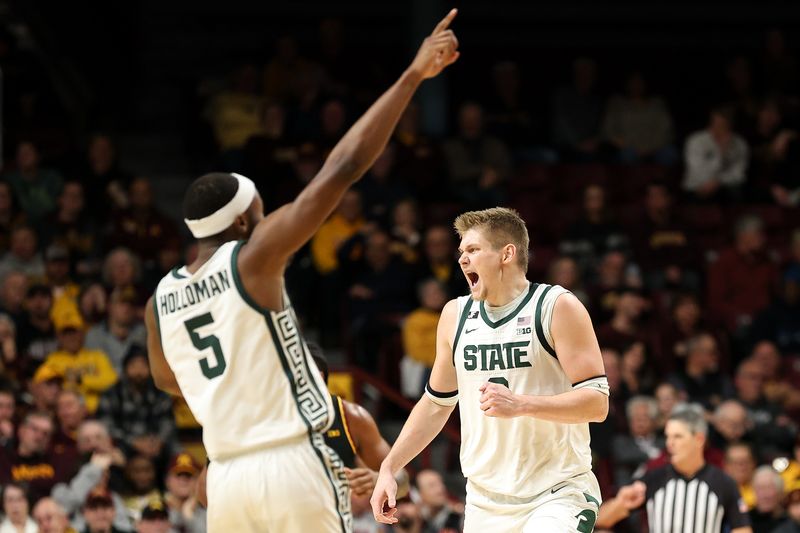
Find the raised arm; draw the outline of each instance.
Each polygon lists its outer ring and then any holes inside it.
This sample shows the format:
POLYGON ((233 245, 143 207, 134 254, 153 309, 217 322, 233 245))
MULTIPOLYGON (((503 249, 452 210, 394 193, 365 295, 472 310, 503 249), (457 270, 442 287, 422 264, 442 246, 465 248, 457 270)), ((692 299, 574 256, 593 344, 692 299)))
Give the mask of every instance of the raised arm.
POLYGON ((572 390, 557 395, 538 396, 515 394, 503 385, 488 382, 482 386, 481 408, 487 416, 504 417, 529 416, 558 423, 575 423, 598 422, 605 420, 608 412, 608 389, 601 354, 588 312, 574 295, 567 293, 556 299, 551 326, 551 332, 559 362, 566 375, 573 385, 572 390))
POLYGON ((436 75, 459 57, 458 42, 453 32, 447 28, 457 13, 455 8, 438 24, 431 35, 425 39, 411 65, 401 76, 367 111, 350 129, 334 148, 318 174, 293 202, 282 207, 263 220, 254 230, 248 246, 244 247, 240 256, 240 269, 268 275, 282 272, 288 258, 309 240, 338 204, 345 190, 362 177, 385 147, 399 119, 421 82, 436 75))
POLYGON ((429 444, 439 433, 447 421, 457 402, 457 382, 456 371, 453 365, 453 349, 452 345, 457 317, 457 300, 452 300, 443 308, 437 331, 437 350, 434 364, 426 392, 415 406, 390 452, 381 465, 379 476, 370 501, 376 521, 389 524, 399 521, 394 517, 396 503, 397 485, 394 476, 429 444), (388 503, 389 509, 384 513, 383 506, 388 503))

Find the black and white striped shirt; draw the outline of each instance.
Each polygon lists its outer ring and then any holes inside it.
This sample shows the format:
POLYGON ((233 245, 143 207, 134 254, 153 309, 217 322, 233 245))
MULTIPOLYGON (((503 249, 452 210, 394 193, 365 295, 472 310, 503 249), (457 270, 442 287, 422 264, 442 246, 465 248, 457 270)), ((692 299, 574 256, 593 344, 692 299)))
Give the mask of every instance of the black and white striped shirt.
POLYGON ((641 479, 647 486, 646 497, 646 507, 650 533, 720 533, 733 529, 751 525, 735 481, 721 470, 712 465, 707 464, 691 478, 685 478, 669 464, 646 473, 641 479))

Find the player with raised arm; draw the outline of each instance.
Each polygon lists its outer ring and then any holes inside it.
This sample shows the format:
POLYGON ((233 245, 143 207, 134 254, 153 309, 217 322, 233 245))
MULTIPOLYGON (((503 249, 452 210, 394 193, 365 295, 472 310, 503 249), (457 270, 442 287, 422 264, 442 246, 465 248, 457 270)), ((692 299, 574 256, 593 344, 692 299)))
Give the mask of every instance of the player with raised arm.
POLYGON ((184 397, 203 429, 203 441, 211 463, 207 472, 209 533, 234 531, 327 532, 351 530, 345 477, 338 457, 325 445, 321 434, 333 421, 332 401, 303 341, 284 288, 284 271, 291 256, 310 239, 335 207, 346 190, 364 174, 384 148, 398 120, 421 82, 436 75, 458 58, 458 43, 449 25, 457 13, 453 9, 423 43, 409 68, 365 113, 340 140, 317 175, 294 201, 264 216, 262 199, 251 180, 237 174, 211 173, 196 179, 184 196, 184 219, 198 243, 198 257, 192 264, 175 269, 161 280, 147 307, 148 350, 154 381, 160 389, 184 397))
POLYGON ((528 282, 527 278, 529 237, 526 226, 515 210, 495 208, 462 214, 454 223, 461 240, 459 264, 469 284, 470 294, 449 302, 444 308, 438 325, 436 358, 426 390, 409 417, 381 469, 371 502, 376 520, 383 523, 395 523, 396 485, 393 475, 423 450, 439 432, 458 402, 462 427, 461 464, 467 483, 465 531, 591 532, 600 506, 600 490, 591 469, 588 422, 605 420, 608 410, 608 386, 596 337, 587 311, 575 296, 562 287, 528 282))

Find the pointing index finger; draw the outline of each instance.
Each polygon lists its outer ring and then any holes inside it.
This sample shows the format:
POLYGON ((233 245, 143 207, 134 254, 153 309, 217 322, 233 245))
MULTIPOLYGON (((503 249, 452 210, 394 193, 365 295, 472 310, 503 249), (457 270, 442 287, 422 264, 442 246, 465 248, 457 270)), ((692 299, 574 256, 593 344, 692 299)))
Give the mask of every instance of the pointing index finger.
POLYGON ((448 28, 450 24, 458 12, 454 7, 436 26, 431 34, 432 36, 437 34, 442 31, 448 28))

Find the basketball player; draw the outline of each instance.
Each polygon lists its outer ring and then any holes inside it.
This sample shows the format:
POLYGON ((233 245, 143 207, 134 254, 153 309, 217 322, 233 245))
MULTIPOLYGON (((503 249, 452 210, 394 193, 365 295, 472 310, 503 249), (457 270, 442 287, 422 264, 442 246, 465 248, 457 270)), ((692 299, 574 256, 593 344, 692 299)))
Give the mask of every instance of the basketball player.
MULTIPOLYGON (((354 497, 370 496, 374 488, 380 466, 390 450, 390 446, 381 435, 375 421, 368 411, 359 405, 332 394, 331 397, 334 408, 334 421, 325 433, 325 441, 337 454, 343 463, 349 486, 354 497)), ((326 356, 320 347, 313 343, 308 343, 307 347, 326 383, 328 382, 329 370, 326 356)), ((396 477, 398 484, 398 498, 404 497, 409 491, 409 478, 406 470, 402 468, 396 477)))
POLYGON ((444 308, 438 326, 436 359, 424 394, 415 407, 381 468, 371 502, 376 519, 383 523, 395 523, 396 484, 392 475, 425 448, 441 429, 458 402, 462 430, 461 463, 467 482, 465 531, 591 532, 600 503, 599 487, 591 469, 588 422, 605 420, 608 410, 608 386, 598 345, 587 311, 575 296, 561 287, 528 282, 527 278, 529 237, 524 222, 515 211, 503 207, 461 214, 454 223, 461 240, 459 264, 469 284, 470 294, 449 302, 444 308))
POLYGON ((204 430, 203 441, 211 462, 207 475, 209 532, 320 532, 349 531, 351 519, 346 484, 339 460, 324 443, 321 433, 331 425, 333 413, 330 397, 299 333, 296 318, 285 294, 283 274, 288 260, 309 239, 331 213, 348 187, 360 178, 383 150, 398 120, 422 80, 433 77, 458 58, 457 39, 448 27, 456 13, 453 9, 424 41, 411 65, 388 91, 384 93, 341 139, 313 181, 292 202, 263 217, 263 202, 252 181, 240 175, 212 173, 193 181, 184 198, 185 221, 198 243, 198 258, 192 264, 175 269, 161 280, 147 308, 148 349, 154 381, 162 390, 183 396, 204 430))

